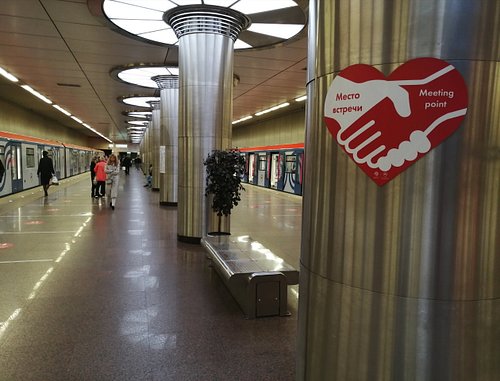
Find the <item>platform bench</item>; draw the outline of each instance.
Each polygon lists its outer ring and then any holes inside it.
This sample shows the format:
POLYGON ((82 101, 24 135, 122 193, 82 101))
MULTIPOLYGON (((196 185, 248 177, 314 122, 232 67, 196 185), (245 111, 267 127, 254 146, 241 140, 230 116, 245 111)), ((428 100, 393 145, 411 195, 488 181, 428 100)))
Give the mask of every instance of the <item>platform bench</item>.
POLYGON ((210 236, 202 238, 201 243, 206 249, 215 269, 219 274, 228 288, 239 304, 248 319, 269 316, 286 316, 290 315, 287 308, 287 286, 299 284, 299 272, 257 241, 248 236, 240 236, 224 235, 222 236, 210 236))

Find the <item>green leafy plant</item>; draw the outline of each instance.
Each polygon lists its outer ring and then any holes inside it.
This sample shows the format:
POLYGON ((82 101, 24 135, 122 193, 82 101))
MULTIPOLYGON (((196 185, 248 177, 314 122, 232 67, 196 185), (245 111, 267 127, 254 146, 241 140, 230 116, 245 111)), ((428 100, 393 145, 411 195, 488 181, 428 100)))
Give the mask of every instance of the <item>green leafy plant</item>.
POLYGON ((218 216, 218 233, 221 233, 221 227, 222 215, 227 216, 231 214, 231 210, 241 200, 239 192, 245 189, 241 184, 241 179, 244 172, 245 160, 240 154, 239 150, 231 149, 233 150, 215 150, 210 153, 204 162, 206 169, 206 187, 205 196, 213 195, 211 207, 218 216))

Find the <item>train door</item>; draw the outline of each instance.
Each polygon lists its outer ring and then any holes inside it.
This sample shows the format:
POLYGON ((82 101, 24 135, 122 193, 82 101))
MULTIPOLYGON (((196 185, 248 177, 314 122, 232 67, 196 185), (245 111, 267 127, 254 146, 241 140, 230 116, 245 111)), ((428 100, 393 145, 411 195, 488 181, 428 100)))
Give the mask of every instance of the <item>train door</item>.
POLYGON ((5 142, 0 142, 0 160, 2 165, 4 169, 4 173, 0 178, 0 195, 5 195, 11 193, 11 174, 10 165, 7 158, 5 142))
POLYGON ((12 189, 12 193, 18 192, 23 190, 22 169, 22 154, 21 143, 16 142, 12 142, 10 146, 10 159, 11 173, 12 189))
POLYGON ((65 173, 66 177, 70 177, 72 174, 72 168, 71 164, 72 158, 72 149, 71 149, 67 147, 64 148, 65 156, 65 173))
POLYGON ((65 177, 64 164, 64 158, 62 154, 63 150, 63 148, 59 147, 54 147, 52 150, 52 158, 55 172, 58 179, 61 179, 65 177))
POLYGON ((245 161, 244 167, 244 171, 242 175, 242 182, 248 183, 249 169, 248 154, 243 152, 240 152, 241 158, 242 156, 245 161))
POLYGON ((297 158, 294 152, 289 152, 285 152, 285 167, 284 180, 284 184, 283 191, 290 193, 295 193, 295 187, 297 168, 297 158))
POLYGON ((277 179, 277 188, 275 189, 282 191, 284 190, 285 168, 285 151, 284 153, 283 151, 279 153, 278 165, 279 165, 278 173, 279 175, 277 179))
POLYGON ((272 152, 271 155, 271 159, 270 180, 270 187, 276 189, 278 188, 278 183, 280 176, 280 156, 278 152, 272 152))
POLYGON ((258 180, 257 185, 264 187, 268 186, 267 185, 266 178, 268 166, 267 165, 267 157, 266 153, 259 153, 258 156, 258 180))
POLYGON ((39 179, 37 173, 37 156, 36 158, 37 150, 37 145, 33 144, 21 143, 23 157, 22 164, 22 171, 23 189, 28 189, 39 185, 39 179))
POLYGON ((295 188, 295 194, 303 195, 302 194, 303 175, 304 161, 304 154, 303 150, 298 152, 297 153, 298 158, 297 175, 297 180, 295 188))
POLYGON ((255 179, 255 155, 254 153, 250 153, 249 155, 248 176, 248 181, 250 184, 254 184, 255 182, 254 177, 255 179))

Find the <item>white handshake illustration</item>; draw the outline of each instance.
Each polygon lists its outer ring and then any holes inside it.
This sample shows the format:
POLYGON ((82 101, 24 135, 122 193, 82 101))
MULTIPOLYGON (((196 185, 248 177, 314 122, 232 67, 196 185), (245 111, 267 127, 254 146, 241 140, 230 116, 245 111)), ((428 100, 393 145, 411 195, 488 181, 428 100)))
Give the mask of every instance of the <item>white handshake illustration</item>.
MULTIPOLYGON (((416 159, 419 153, 427 153, 431 148, 431 143, 428 138, 429 134, 447 120, 465 115, 468 108, 461 109, 446 113, 435 120, 423 130, 416 130, 410 134, 409 139, 401 142, 397 148, 391 148, 381 156, 378 156, 388 149, 383 143, 377 145, 377 141, 382 137, 382 132, 376 128, 377 121, 371 120, 359 127, 353 127, 360 118, 387 97, 392 103, 397 113, 402 117, 409 117, 412 113, 409 94, 402 86, 423 85, 429 83, 455 69, 450 65, 423 79, 415 80, 371 80, 361 83, 356 83, 338 75, 334 81, 335 91, 328 94, 325 104, 325 117, 334 119, 339 123, 340 127, 336 137, 339 144, 343 146, 358 164, 365 164, 374 169, 378 169, 385 172, 393 167, 401 167, 405 161, 412 161, 416 159), (350 107, 340 107, 339 101, 349 100, 350 107), (363 140, 357 139, 362 133, 369 137, 363 140), (365 153, 361 158, 359 153, 366 148, 365 153), (374 133, 370 134, 371 129, 374 133)), ((440 104, 426 103, 425 109, 433 107, 444 107, 440 104)), ((440 92, 440 96, 453 97, 453 93, 440 92)))

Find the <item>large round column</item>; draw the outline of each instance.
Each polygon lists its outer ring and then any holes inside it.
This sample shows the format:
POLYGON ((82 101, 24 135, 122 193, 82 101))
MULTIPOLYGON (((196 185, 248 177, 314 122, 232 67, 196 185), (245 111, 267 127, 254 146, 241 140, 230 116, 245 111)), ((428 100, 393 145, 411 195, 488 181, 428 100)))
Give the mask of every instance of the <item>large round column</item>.
POLYGON ((308 107, 306 126, 306 162, 303 204, 303 228, 300 277, 298 380, 363 381, 441 381, 500 380, 500 266, 499 225, 500 166, 498 155, 500 142, 499 26, 500 1, 439 0, 356 2, 348 0, 312 0, 310 4, 309 58, 307 91, 308 107), (372 65, 387 74, 409 59, 430 56, 446 60, 460 71, 468 87, 469 107, 465 121, 453 135, 386 185, 379 187, 350 160, 329 133, 323 120, 325 97, 335 74, 349 65, 360 63, 372 65))
POLYGON ((157 84, 160 91, 161 124, 160 131, 160 150, 164 150, 163 159, 160 154, 160 160, 164 160, 160 165, 160 204, 170 206, 177 206, 178 198, 178 124, 179 92, 179 80, 178 76, 170 75, 160 75, 152 78, 157 84))
MULTIPOLYGON (((233 67, 234 44, 239 32, 247 26, 248 20, 242 13, 224 8, 216 7, 184 6, 165 12, 164 20, 173 28, 179 39, 179 160, 178 236, 179 240, 198 244, 201 238, 212 226, 216 226, 216 216, 207 205, 205 194, 205 170, 203 161, 212 150, 231 148, 233 67)), ((229 231, 229 219, 225 219, 224 231, 229 231)))
POLYGON ((160 152, 159 154, 160 146, 161 115, 161 110, 160 101, 150 101, 152 109, 151 130, 149 135, 150 139, 150 145, 151 157, 150 162, 153 166, 152 185, 152 190, 156 191, 160 191, 160 152))
POLYGON ((152 158, 151 160, 152 154, 151 142, 152 128, 152 120, 149 120, 147 129, 146 130, 144 135, 145 149, 143 161, 143 167, 144 173, 147 177, 149 173, 149 166, 152 165, 152 158))

